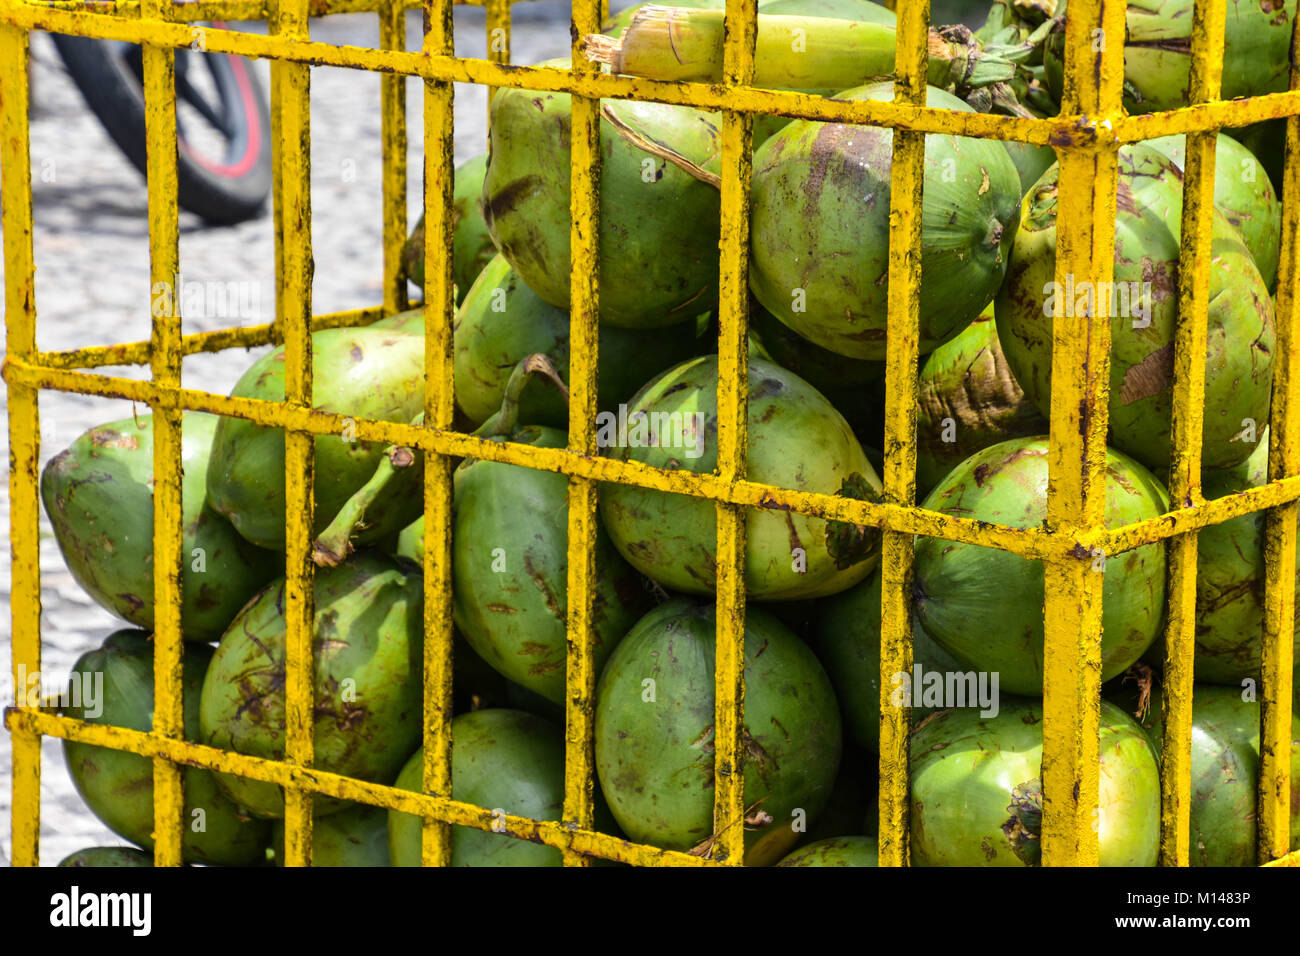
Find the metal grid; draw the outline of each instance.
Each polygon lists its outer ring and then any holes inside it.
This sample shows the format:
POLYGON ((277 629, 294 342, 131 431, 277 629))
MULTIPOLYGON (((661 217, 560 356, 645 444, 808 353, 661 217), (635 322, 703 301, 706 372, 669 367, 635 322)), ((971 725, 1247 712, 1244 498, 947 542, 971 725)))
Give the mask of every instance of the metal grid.
MULTIPOLYGON (((724 78, 720 84, 670 83, 601 74, 578 53, 580 37, 599 30, 601 0, 574 0, 574 69, 511 67, 506 51, 481 60, 453 56, 451 0, 427 0, 423 49, 404 51, 404 0, 202 0, 193 4, 143 0, 87 4, 0 0, 0 108, 10 446, 13 668, 39 671, 38 391, 52 389, 147 402, 155 414, 155 562, 157 611, 154 731, 147 733, 89 724, 25 706, 5 712, 13 743, 13 855, 16 866, 38 863, 40 740, 44 734, 153 756, 157 865, 180 864, 183 797, 178 762, 233 773, 286 788, 286 863, 309 862, 314 791, 423 816, 425 865, 449 863, 451 824, 501 830, 490 810, 450 799, 451 641, 451 456, 468 456, 558 472, 569 476, 569 590, 565 798, 561 822, 504 817, 506 833, 560 848, 567 866, 599 856, 635 864, 739 865, 744 857, 742 759, 745 508, 776 507, 883 529, 882 676, 911 668, 909 598, 915 534, 995 547, 1043 561, 1046 570, 1042 851, 1047 865, 1096 865, 1102 575, 1092 572, 1093 557, 1164 540, 1170 555, 1161 826, 1161 863, 1188 865, 1192 643, 1198 529, 1267 508, 1265 627, 1258 818, 1258 860, 1300 863, 1287 849, 1296 519, 1300 487, 1300 414, 1296 410, 1297 205, 1284 210, 1268 484, 1207 503, 1198 487, 1209 271, 1193 267, 1209 259, 1216 130, 1287 115, 1287 165, 1281 192, 1289 200, 1300 190, 1300 75, 1293 71, 1289 92, 1219 103, 1225 0, 1197 3, 1193 33, 1192 106, 1168 113, 1127 117, 1122 108, 1123 44, 1092 44, 1096 31, 1123 38, 1125 3, 1109 0, 1071 3, 1061 116, 1036 120, 924 108, 928 2, 904 0, 899 10, 895 101, 842 101, 752 88, 756 0, 727 0, 724 78), (1049 512, 1045 528, 1019 531, 915 508, 915 407, 910 386, 917 374, 922 169, 927 132, 1050 144, 1060 157, 1060 231, 1055 277, 1101 282, 1112 278, 1118 146, 1168 133, 1188 134, 1175 365, 1173 513, 1111 530, 1103 525, 1110 325, 1105 317, 1059 317, 1053 350, 1049 512), (60 352, 36 350, 27 70, 29 30, 48 30, 145 44, 151 281, 167 281, 178 269, 173 48, 191 45, 193 20, 268 20, 269 36, 209 30, 207 50, 271 59, 278 319, 269 325, 181 336, 179 318, 155 317, 150 341, 60 352), (425 450, 424 794, 353 780, 312 767, 312 436, 339 432, 343 419, 311 410, 311 330, 367 322, 407 306, 398 258, 406 227, 404 76, 425 80, 426 340, 425 426, 358 419, 357 438, 425 450), (746 319, 752 117, 764 113, 895 128, 890 217, 885 492, 880 503, 772 488, 746 480, 746 319), (722 112, 724 145, 721 190, 719 450, 717 473, 700 475, 601 458, 595 445, 599 141, 598 100, 649 99, 722 112), (708 858, 626 842, 592 830, 594 672, 591 621, 597 488, 603 480, 713 499, 718 513, 715 844, 708 858), (567 449, 550 449, 481 440, 452 430, 451 294, 452 92, 455 81, 572 94, 571 414, 567 449), (179 417, 183 408, 243 418, 287 430, 287 747, 282 763, 218 750, 181 740, 179 417), (376 308, 313 317, 311 306, 309 71, 313 65, 383 71, 384 302, 376 308), (281 342, 286 346, 286 402, 271 403, 183 389, 179 365, 186 354, 281 342), (307 17, 342 12, 376 12, 383 50, 310 42, 307 17), (100 366, 148 363, 150 382, 96 374, 100 366)), ((891 705, 882 679, 880 754, 880 863, 899 867, 908 861, 908 712, 891 705)), ((510 28, 510 0, 485 0, 488 31, 510 28)))

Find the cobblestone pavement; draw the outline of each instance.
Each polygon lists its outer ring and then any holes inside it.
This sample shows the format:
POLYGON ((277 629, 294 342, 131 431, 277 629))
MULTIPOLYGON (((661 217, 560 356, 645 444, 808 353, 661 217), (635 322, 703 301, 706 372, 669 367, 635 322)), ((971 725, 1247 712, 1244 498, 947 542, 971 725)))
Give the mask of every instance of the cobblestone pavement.
MULTIPOLYGON (((66 75, 47 36, 33 37, 34 73, 32 151, 39 348, 60 349, 149 339, 147 195, 141 178, 115 148, 66 75)), ((312 72, 312 180, 315 271, 312 306, 317 314, 375 304, 380 298, 381 251, 379 75, 357 71, 318 68, 312 72)), ((273 238, 270 215, 232 228, 208 228, 190 214, 181 212, 181 269, 188 280, 256 282, 255 293, 241 297, 240 315, 186 315, 186 333, 270 321, 273 304, 273 238)), ((43 664, 46 685, 60 686, 77 658, 123 624, 91 601, 73 581, 43 516, 41 545, 43 664)), ((42 768, 41 860, 52 866, 71 852, 90 845, 125 845, 83 805, 66 772, 59 742, 46 739, 42 768)), ((45 391, 40 400, 42 463, 88 429, 132 414, 130 403, 45 391)), ((526 64, 568 54, 568 3, 540 0, 514 8, 513 61, 526 64)), ((183 385, 225 394, 260 352, 187 357, 183 371, 183 385)), ((485 149, 485 90, 457 86, 455 148, 457 164, 485 149)), ((375 46, 378 41, 373 16, 351 15, 312 21, 312 38, 320 41, 375 46)), ((413 223, 420 208, 422 140, 422 86, 412 79, 408 86, 411 173, 409 206, 413 223)), ((0 672, 5 704, 9 702, 9 539, 0 535, 0 672)), ((457 51, 462 56, 484 55, 483 10, 458 6, 455 12, 457 51)), ((8 733, 0 733, 0 864, 10 857, 10 745, 8 733)), ((419 48, 421 30, 418 12, 408 20, 408 49, 419 48)), ((122 377, 147 378, 147 368, 110 368, 102 372, 122 377)), ((0 525, 8 528, 8 483, 0 491, 0 525)), ((7 431, 0 436, 7 455, 7 431)))

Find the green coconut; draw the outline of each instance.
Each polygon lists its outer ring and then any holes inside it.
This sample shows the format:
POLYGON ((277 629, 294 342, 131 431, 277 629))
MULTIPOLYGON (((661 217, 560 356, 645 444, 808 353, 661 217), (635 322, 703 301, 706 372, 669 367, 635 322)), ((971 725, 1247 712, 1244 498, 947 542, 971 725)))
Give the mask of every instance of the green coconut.
MULTIPOLYGON (((1281 206, 1280 199, 1266 170, 1250 149, 1230 136, 1221 134, 1217 137, 1215 179, 1215 207, 1239 232, 1270 292, 1275 289, 1281 237, 1281 206)), ((1173 161, 1180 170, 1186 167, 1186 136, 1179 134, 1143 141, 1143 145, 1156 149, 1173 161)))
MULTIPOLYGON (((424 338, 387 329, 339 328, 313 333, 313 410, 337 415, 408 423, 424 410, 424 338)), ((263 548, 285 550, 285 439, 283 430, 258 425, 244 419, 222 418, 216 429, 207 481, 208 502, 231 522, 243 537, 263 548)), ((341 434, 315 437, 315 534, 325 529, 347 501, 371 478, 384 451, 384 443, 360 441, 346 430, 341 434)), ((367 512, 368 526, 357 536, 358 543, 373 542, 398 531, 421 513, 422 457, 418 454, 388 495, 367 512)), ((238 381, 231 395, 277 402, 285 400, 285 354, 282 346, 257 361, 238 381)))
POLYGON ((128 868, 154 867, 153 855, 133 848, 119 847, 91 847, 76 852, 66 857, 59 863, 57 867, 91 867, 128 868))
MULTIPOLYGON (((529 354, 542 353, 552 359, 563 379, 568 382, 570 319, 568 312, 543 302, 523 281, 502 255, 492 259, 464 298, 454 320, 455 400, 476 428, 500 408, 506 385, 516 365, 529 354)), ((629 398, 649 377, 710 347, 695 335, 695 326, 685 322, 666 330, 642 331, 602 325, 599 329, 598 354, 598 409, 613 409, 629 398)), ((568 429, 567 405, 562 395, 548 383, 529 383, 520 397, 520 421, 568 429)))
MULTIPOLYGON (((135 625, 151 630, 155 625, 153 460, 153 415, 142 415, 91 429, 46 464, 41 477, 41 496, 65 562, 76 581, 102 606, 135 625)), ((263 586, 283 570, 282 557, 248 543, 205 500, 209 457, 219 419, 212 415, 186 411, 181 422, 182 516, 181 620, 183 637, 192 641, 215 641, 242 606, 263 586)))
POLYGON ((850 836, 823 840, 804 847, 787 856, 776 865, 782 867, 873 867, 878 865, 878 843, 876 837, 864 836, 850 836))
MULTIPOLYGON (((456 625, 474 650, 505 677, 559 705, 565 700, 568 599, 568 478, 562 474, 483 460, 466 459, 454 474, 453 611, 456 625)), ((595 544, 595 592, 592 616, 594 665, 598 672, 613 647, 654 602, 639 575, 619 556, 603 529, 597 529, 595 544)), ((567 436, 550 428, 528 428, 514 434, 513 441, 545 447, 564 447, 567 436)))
MULTIPOLYGON (((1001 689, 1012 694, 1042 695, 1045 581, 1043 563, 990 547, 920 536, 915 547, 914 609, 927 634, 968 669, 999 673, 1001 689)), ((1027 438, 999 443, 967 459, 935 488, 921 506, 926 509, 1017 529, 1039 528, 1046 519, 1049 474, 1047 438, 1027 438)), ((1135 662, 1158 637, 1164 618, 1166 561, 1163 541, 1115 555, 1095 555, 1091 567, 1104 575, 1101 656, 1102 680, 1118 675, 1135 662)), ((1142 465, 1122 453, 1107 449, 1105 526, 1118 527, 1164 514, 1168 506, 1168 494, 1142 465)))
MULTIPOLYGON (((1170 460, 1174 332, 1178 308, 1178 274, 1182 173, 1172 161, 1150 146, 1133 145, 1120 148, 1113 287, 1101 290, 1069 277, 1063 288, 1055 281, 1058 166, 1049 171, 1026 198, 1006 280, 996 300, 997 334, 1014 377, 1040 411, 1050 418, 1054 315, 1092 308, 1111 317, 1109 420, 1111 445, 1153 468, 1167 467, 1170 460)), ((1275 341, 1272 302, 1256 264, 1237 231, 1220 213, 1214 212, 1209 280, 1202 458, 1205 467, 1230 467, 1246 459, 1254 447, 1241 440, 1242 432, 1258 430, 1268 419, 1275 341)))
MULTIPOLYGON (((819 393, 789 371, 760 359, 749 361, 748 479, 788 489, 875 499, 881 483, 846 421, 819 393)), ((787 511, 751 509, 746 516, 746 590, 753 598, 772 600, 816 597, 841 591, 864 579, 879 560, 877 532, 787 511)), ((651 381, 631 401, 625 423, 607 416, 598 421, 597 440, 612 458, 704 474, 717 468, 718 356, 703 356, 679 365, 651 381)), ((716 585, 716 509, 710 500, 611 483, 602 487, 600 505, 603 522, 618 551, 639 571, 668 588, 694 594, 712 594, 716 585)))
MULTIPOLYGON (((487 709, 461 715, 452 720, 452 799, 508 814, 536 820, 560 820, 564 795, 564 735, 560 727, 532 714, 506 709, 487 709)), ((561 850, 504 834, 462 826, 451 827, 451 866, 490 866, 553 867, 562 865, 561 850)), ((388 813, 388 839, 393 866, 420 867, 422 819, 395 810, 388 813)), ((394 785, 399 788, 422 793, 424 753, 420 747, 406 763, 394 785)))
MULTIPOLYGON (((1198 683, 1193 687, 1190 771, 1190 862, 1192 866, 1256 866, 1257 822, 1257 783, 1259 771, 1260 705, 1252 693, 1241 688, 1207 686, 1198 683)), ((1162 694, 1158 684, 1153 684, 1140 714, 1132 692, 1125 687, 1115 701, 1143 723, 1158 758, 1161 754, 1163 729, 1162 694)), ((1293 714, 1291 736, 1290 849, 1300 848, 1300 714, 1293 714)))
MULTIPOLYGON (((461 301, 478 275, 497 253, 483 217, 481 205, 482 188, 488 157, 484 154, 467 161, 454 171, 452 218, 453 237, 452 266, 457 302, 461 301)), ((425 216, 423 213, 403 249, 402 260, 408 279, 423 290, 425 262, 425 216)))
MULTIPOLYGON (((1125 20, 1124 77, 1124 107, 1131 113, 1146 113, 1189 106, 1194 0, 1149 0, 1128 3, 1125 20)), ((1224 100, 1288 90, 1290 65, 1289 54, 1296 7, 1294 0, 1226 0, 1221 96, 1224 100)), ((1056 8, 1057 25, 1047 39, 1043 55, 1048 84, 1058 101, 1062 93, 1066 0, 1060 0, 1056 8)))
POLYGON ((1003 144, 1017 170, 1022 197, 1028 193, 1046 171, 1057 162, 1057 155, 1052 147, 1004 140, 1003 144))
POLYGON ((978 451, 1008 439, 1047 433, 1049 423, 1026 396, 1011 372, 999 342, 991 308, 955 337, 928 355, 919 372, 917 423, 917 495, 920 499, 960 463, 978 451))
MULTIPOLYGON (((600 679, 596 693, 595 760, 601 787, 616 820, 631 840, 686 852, 714 839, 715 606, 675 598, 645 615, 616 648, 600 679)), ((769 865, 782 857, 797 840, 804 825, 814 823, 829 798, 840 760, 842 724, 831 683, 812 652, 773 617, 750 605, 745 622, 744 804, 749 814, 745 835, 745 865, 769 865)))
MULTIPOLYGON (((154 728, 154 648, 151 636, 140 631, 119 631, 108 637, 100 647, 82 655, 73 668, 65 716, 94 724, 150 733, 154 728)), ((154 768, 152 758, 130 752, 65 740, 63 746, 68 771, 79 794, 99 819, 116 834, 150 852, 154 851, 154 768)), ((182 858, 185 862, 227 865, 248 865, 262 860, 270 838, 270 824, 250 818, 222 795, 212 772, 194 767, 181 767, 185 798, 182 819, 182 858)), ((181 679, 184 735, 186 740, 200 742, 200 692, 214 652, 204 644, 187 644, 183 651, 181 679)))
MULTIPOLYGON (((1043 721, 1041 702, 1005 698, 996 717, 984 717, 971 709, 953 709, 939 714, 916 731, 911 742, 911 865, 916 866, 1035 866, 1041 863, 1043 721)), ((1143 730, 1117 706, 1103 700, 1100 717, 1100 803, 1096 816, 1100 866, 1155 866, 1159 856, 1160 793, 1156 754, 1143 730)))
POLYGON ((1245 127, 1225 129, 1224 132, 1246 146, 1261 164, 1271 183, 1276 185, 1283 182, 1284 174, 1286 118, 1279 118, 1249 125, 1245 127))
MULTIPOLYGON (((887 282, 892 130, 798 120, 789 124, 755 152, 753 169, 750 284, 757 299, 778 319, 803 337, 831 351, 857 359, 883 360, 886 355, 887 282)), ((1018 174, 1004 146, 997 142, 935 134, 926 137, 921 259, 920 350, 927 353, 975 319, 992 298, 1002 280, 1015 231, 1020 194, 1018 174)), ((893 82, 868 85, 838 94, 839 99, 892 101, 893 82)), ((972 108, 953 95, 931 87, 926 103, 932 107, 968 111, 972 108)))
MULTIPOLYGON (((848 734, 857 744, 873 752, 879 750, 880 706, 880 670, 882 578, 877 570, 868 579, 849 590, 812 604, 814 614, 809 643, 816 652, 835 688, 848 734)), ((913 624, 914 666, 924 682, 924 674, 948 674, 964 670, 955 659, 927 635, 914 615, 913 624)), ((912 707, 913 722, 919 721, 935 709, 925 705, 924 698, 914 700, 912 675, 893 675, 891 687, 895 699, 912 707)))
MULTIPOLYGON (((387 809, 358 804, 337 813, 314 819, 312 829, 311 866, 316 867, 391 867, 388 844, 388 813, 387 809)), ((277 865, 284 865, 284 848, 285 824, 278 819, 273 825, 273 843, 277 865)))
MULTIPOLYGON (((1262 510, 1203 528, 1198 535, 1197 583, 1194 644, 1194 669, 1196 681, 1208 684, 1240 686, 1243 680, 1260 681, 1264 621, 1265 579, 1264 543, 1266 516, 1262 510)), ((1231 469, 1205 470, 1201 488, 1207 500, 1224 497, 1267 483, 1268 435, 1267 427, 1259 434, 1254 453, 1245 462, 1231 469)), ((1164 665, 1165 645, 1162 635, 1149 649, 1143 659, 1158 667, 1164 665)), ((1300 564, 1294 582, 1300 590, 1300 564)), ((1296 606, 1296 617, 1300 620, 1300 605, 1296 606)), ((1293 641, 1295 647, 1300 652, 1300 642, 1293 641)))
MULTIPOLYGON (((602 323, 628 328, 659 328, 692 319, 715 306, 718 278, 719 190, 713 185, 662 155, 666 149, 690 166, 716 174, 721 148, 721 122, 715 115, 688 108, 657 103, 603 100, 601 126, 599 318, 602 323)), ((502 88, 492 97, 489 158, 483 193, 483 214, 497 246, 525 283, 544 301, 568 311, 572 266, 570 255, 571 108, 569 95, 502 88)), ((568 59, 542 64, 568 68, 568 59)))
MULTIPOLYGON (((405 574, 391 560, 373 552, 361 552, 336 567, 317 569, 314 576, 314 768, 367 781, 389 784, 420 740, 422 725, 423 584, 419 576, 405 574)), ((285 704, 286 658, 285 582, 282 578, 267 588, 230 624, 204 681, 201 706, 202 741, 212 746, 267 759, 283 760, 287 727, 285 704)), ((217 775, 221 788, 236 802, 258 816, 282 818, 285 805, 280 786, 223 773, 217 775)), ((349 803, 317 794, 314 812, 319 816, 340 811, 349 803)))

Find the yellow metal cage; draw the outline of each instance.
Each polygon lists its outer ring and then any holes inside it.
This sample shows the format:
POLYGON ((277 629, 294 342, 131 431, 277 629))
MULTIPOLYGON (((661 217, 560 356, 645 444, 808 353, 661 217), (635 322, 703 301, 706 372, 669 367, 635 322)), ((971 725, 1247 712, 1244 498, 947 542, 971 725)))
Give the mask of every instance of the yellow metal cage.
MULTIPOLYGON (((599 73, 578 51, 582 35, 599 32, 602 0, 574 0, 572 70, 510 66, 507 44, 481 60, 454 56, 450 0, 126 0, 82 3, 0 0, 0 104, 12 553, 12 665, 15 674, 39 672, 41 656, 38 545, 38 392, 50 389, 146 402, 155 414, 156 709, 152 733, 88 724, 42 708, 10 707, 4 718, 13 740, 13 862, 37 865, 43 735, 137 752, 154 758, 156 864, 180 865, 183 799, 180 764, 225 771, 285 787, 287 863, 304 866, 311 860, 312 795, 317 792, 422 816, 424 864, 448 863, 451 825, 503 830, 491 810, 450 799, 451 641, 451 456, 474 456, 568 475, 569 589, 565 796, 561 822, 505 816, 504 832, 561 849, 567 866, 601 857, 633 864, 740 865, 743 855, 743 677, 745 508, 774 507, 877 527, 883 534, 882 676, 911 668, 909 593, 916 534, 996 547, 1043 562, 1046 570, 1042 860, 1047 865, 1096 865, 1102 580, 1093 558, 1167 540, 1170 558, 1161 825, 1161 863, 1189 863, 1191 692, 1197 533, 1204 526, 1267 508, 1265 626, 1257 860, 1299 864, 1300 853, 1288 854, 1296 516, 1300 487, 1300 398, 1297 394, 1300 184, 1300 80, 1293 41, 1291 91, 1220 102, 1226 0, 1198 0, 1192 36, 1191 107, 1133 117, 1122 109, 1123 43, 1091 40, 1125 35, 1125 4, 1119 0, 1077 0, 1069 6, 1062 114, 1036 120, 925 108, 927 0, 901 0, 894 102, 847 101, 753 88, 756 0, 727 0, 724 76, 720 84, 668 83, 599 73), (1043 529, 1015 530, 922 510, 915 505, 915 450, 922 169, 927 132, 1052 145, 1061 162, 1057 277, 1109 283, 1113 263, 1118 149, 1122 144, 1173 133, 1188 133, 1175 361, 1173 512, 1109 531, 1103 523, 1110 325, 1105 317, 1057 317, 1052 363, 1049 518, 1043 529), (179 317, 154 317, 151 340, 62 352, 37 351, 28 101, 29 31, 44 30, 143 44, 147 113, 151 281, 168 281, 179 271, 173 50, 193 42, 194 21, 267 21, 269 35, 209 30, 206 49, 271 60, 277 310, 273 324, 182 336, 179 317), (426 393, 424 426, 357 420, 358 439, 420 447, 425 456, 424 793, 414 793, 314 770, 312 720, 312 436, 340 432, 343 419, 311 409, 311 330, 367 322, 408 306, 399 258, 407 223, 404 79, 424 79, 426 252, 426 393), (893 127, 884 493, 879 504, 769 487, 746 480, 746 344, 752 120, 763 113, 893 127), (717 472, 699 475, 602 458, 595 445, 600 98, 646 99, 721 112, 724 148, 721 179, 719 452, 717 472), (597 487, 618 481, 715 501, 718 538, 715 840, 705 856, 630 843, 594 830, 592 609, 597 487), (453 82, 572 93, 571 409, 567 449, 489 442, 453 431, 451 222, 453 82), (179 419, 183 408, 240 417, 287 431, 287 756, 275 762, 185 742, 181 732, 179 419), (1200 490, 1207 300, 1216 130, 1289 116, 1268 484, 1207 503, 1200 490), (328 316, 312 313, 309 76, 312 65, 382 71, 384 294, 381 306, 328 316), (281 342, 286 348, 286 401, 270 403, 181 388, 180 366, 186 354, 281 342), (365 11, 379 16, 381 50, 311 42, 308 16, 365 11), (405 50, 405 10, 424 6, 423 48, 405 50), (148 382, 111 377, 94 369, 123 364, 150 365, 148 382)), ((908 863, 909 712, 889 704, 888 680, 881 681, 879 862, 897 867, 908 863)), ((511 0, 483 0, 488 31, 509 30, 511 0)))

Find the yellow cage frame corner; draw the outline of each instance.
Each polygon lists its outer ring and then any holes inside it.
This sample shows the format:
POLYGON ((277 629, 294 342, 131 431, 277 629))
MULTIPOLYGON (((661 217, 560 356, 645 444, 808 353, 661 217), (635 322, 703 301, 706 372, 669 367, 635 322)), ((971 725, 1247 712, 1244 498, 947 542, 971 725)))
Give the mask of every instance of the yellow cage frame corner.
MULTIPOLYGON (((451 799, 450 456, 470 456, 563 473, 569 478, 565 798, 560 822, 505 816, 505 833, 560 848, 566 865, 588 865, 594 856, 640 865, 740 865, 743 855, 744 508, 773 506, 882 529, 882 676, 908 670, 913 662, 909 592, 915 534, 990 546, 1044 561, 1046 571, 1042 860, 1047 865, 1097 865, 1102 575, 1092 572, 1093 558, 1167 539, 1170 559, 1161 823, 1161 864, 1188 866, 1192 655, 1198 529, 1267 508, 1261 756, 1257 806, 1259 863, 1300 865, 1300 852, 1288 854, 1296 516, 1300 489, 1300 397, 1297 392, 1300 203, 1284 208, 1268 484, 1208 503, 1199 491, 1209 271, 1192 267, 1210 258, 1216 130, 1288 116, 1283 197, 1300 196, 1300 74, 1293 37, 1290 92, 1220 102, 1226 0, 1198 0, 1194 14, 1190 108, 1131 117, 1122 109, 1123 44, 1093 44, 1094 35, 1124 37, 1125 4, 1116 0, 1074 0, 1068 17, 1063 104, 1059 117, 1038 120, 925 108, 927 0, 899 4, 894 102, 847 101, 753 88, 756 0, 728 0, 722 83, 671 83, 602 74, 579 53, 582 35, 599 32, 602 0, 574 0, 574 69, 510 66, 511 0, 110 0, 103 2, 0 0, 0 146, 11 467, 12 665, 15 675, 40 671, 38 391, 50 389, 145 402, 155 411, 156 718, 152 733, 89 724, 26 705, 6 709, 13 744, 13 863, 39 864, 41 737, 52 736, 133 751, 154 758, 156 864, 180 865, 183 821, 182 764, 230 772, 286 788, 285 862, 305 866, 311 860, 312 796, 317 792, 422 816, 424 865, 450 862, 450 824, 502 831, 491 810, 451 799), (1188 133, 1174 383, 1172 513, 1117 529, 1103 525, 1110 327, 1105 317, 1058 317, 1053 351, 1048 522, 1043 529, 1015 530, 922 510, 915 505, 915 405, 904 387, 917 376, 922 174, 926 133, 948 133, 1053 146, 1061 162, 1059 209, 1073 227, 1059 233, 1056 279, 1111 281, 1119 146, 1171 133, 1188 133), (179 273, 174 50, 194 42, 196 21, 267 21, 268 35, 206 29, 206 50, 271 60, 277 317, 273 324, 182 336, 179 317, 154 316, 151 340, 55 353, 36 349, 28 68, 30 31, 43 30, 143 44, 149 152, 147 165, 151 284, 179 273), (426 426, 356 420, 358 438, 425 450, 425 552, 424 794, 363 782, 312 768, 312 436, 339 432, 343 419, 311 410, 311 330, 370 321, 408 307, 400 254, 407 225, 405 86, 406 76, 424 79, 426 253, 426 426), (890 219, 885 494, 879 504, 773 488, 746 480, 746 326, 752 118, 763 112, 894 128, 890 219), (672 472, 600 457, 595 443, 600 103, 602 97, 689 105, 722 113, 718 469, 709 475, 672 472), (607 480, 692 495, 716 502, 718 539, 715 840, 705 856, 638 845, 593 830, 593 605, 597 486, 607 480), (572 94, 571 410, 567 449, 489 442, 453 431, 451 238, 453 82, 572 94), (180 690, 180 414, 184 408, 240 417, 286 430, 287 731, 285 760, 273 762, 183 741, 180 690), (312 315, 309 72, 316 65, 382 72, 384 295, 380 307, 312 315), (271 343, 286 348, 286 401, 280 404, 181 388, 183 355, 271 343), (363 12, 379 16, 380 49, 311 42, 307 17, 363 12), (451 7, 462 1, 486 7, 487 59, 454 56, 451 7), (420 6, 425 14, 423 48, 405 51, 405 12, 420 6), (123 364, 150 365, 148 382, 112 377, 93 370, 123 364)), ((888 705, 888 680, 881 681, 879 862, 898 867, 908 862, 908 711, 888 705)))

